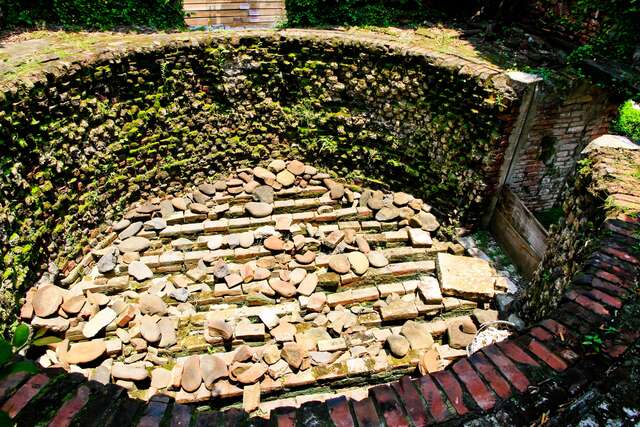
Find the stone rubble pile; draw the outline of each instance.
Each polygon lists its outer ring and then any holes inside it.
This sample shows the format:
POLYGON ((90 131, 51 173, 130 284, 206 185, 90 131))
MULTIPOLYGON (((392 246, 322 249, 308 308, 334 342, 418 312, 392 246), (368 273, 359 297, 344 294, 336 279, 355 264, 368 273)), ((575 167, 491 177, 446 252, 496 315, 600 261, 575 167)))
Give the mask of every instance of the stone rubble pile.
POLYGON ((225 178, 201 184, 185 195, 139 202, 111 226, 110 233, 92 252, 93 261, 68 288, 44 282, 29 291, 20 315, 35 328, 43 328, 63 340, 50 346, 39 360, 43 366, 59 366, 101 382, 113 382, 146 399, 157 393, 173 395, 179 403, 241 396, 246 411, 257 409, 263 394, 345 378, 397 372, 405 373, 417 368, 424 373, 438 370, 465 354, 481 323, 498 319, 498 313, 490 308, 495 295, 508 287, 485 260, 465 256, 461 244, 437 240, 440 225, 427 203, 404 192, 390 193, 344 184, 299 161, 273 160, 268 166, 237 170, 225 178))

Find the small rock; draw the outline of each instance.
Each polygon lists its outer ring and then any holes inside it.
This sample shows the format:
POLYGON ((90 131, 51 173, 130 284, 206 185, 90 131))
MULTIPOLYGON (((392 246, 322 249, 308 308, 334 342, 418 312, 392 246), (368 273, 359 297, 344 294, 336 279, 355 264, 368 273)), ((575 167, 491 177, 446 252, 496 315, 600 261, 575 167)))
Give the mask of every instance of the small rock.
POLYGON ((160 328, 157 323, 157 319, 155 317, 147 316, 142 316, 140 320, 140 331, 142 336, 147 342, 152 343, 158 342, 160 340, 161 334, 160 328))
POLYGON ((143 227, 143 223, 141 222, 136 222, 132 223, 126 228, 121 232, 119 233, 118 237, 120 240, 124 240, 128 239, 128 238, 136 235, 143 227))
POLYGON ((170 370, 163 368, 155 368, 151 373, 151 384, 150 384, 152 388, 161 389, 166 388, 170 386, 172 382, 172 374, 170 370))
POLYGON ((117 257, 117 249, 113 248, 106 252, 99 260, 96 264, 99 273, 103 274, 108 273, 114 270, 118 262, 117 257))
POLYGON ((161 316, 167 313, 167 307, 165 302, 159 296, 146 293, 140 296, 139 301, 140 310, 144 314, 152 315, 156 314, 161 316))
POLYGON ((78 364, 87 363, 96 360, 105 353, 106 347, 103 340, 94 340, 90 341, 72 344, 64 357, 65 361, 70 364, 78 364))
POLYGON ((115 311, 108 307, 106 307, 100 311, 89 320, 85 325, 82 332, 85 338, 92 338, 99 332, 108 325, 115 319, 117 315, 115 311))
POLYGON ((275 174, 268 170, 262 167, 258 167, 253 168, 253 173, 255 177, 260 179, 264 181, 264 180, 271 179, 275 179, 275 174))
POLYGON ((367 256, 360 252, 354 251, 356 252, 351 252, 347 255, 351 268, 356 274, 360 275, 365 274, 369 267, 369 262, 367 256))
POLYGON ((279 278, 273 278, 268 281, 270 287, 276 292, 280 295, 288 298, 292 297, 296 295, 297 291, 296 287, 291 284, 290 282, 284 281, 279 278))
POLYGON ((498 320, 498 311, 494 310, 489 310, 475 309, 472 311, 472 315, 476 320, 479 325, 480 325, 498 320))
POLYGON ((207 245, 208 249, 212 250, 216 250, 222 247, 222 246, 224 239, 222 235, 212 235, 207 241, 207 245))
POLYGON ((181 302, 186 302, 191 294, 187 288, 180 288, 172 290, 169 294, 169 296, 181 302))
POLYGON ((397 357, 401 358, 407 355, 409 351, 410 347, 409 341, 405 338, 399 335, 391 335, 387 337, 386 342, 392 354, 397 357))
POLYGON ((281 353, 281 357, 294 369, 299 369, 302 364, 304 358, 306 354, 306 350, 299 344, 294 342, 286 342, 283 346, 281 353))
POLYGON ((112 224, 112 230, 115 232, 119 232, 123 230, 131 224, 131 221, 127 219, 123 219, 112 224))
POLYGON ((375 219, 378 221, 392 221, 396 219, 400 215, 400 211, 396 208, 392 207, 382 207, 376 214, 375 219))
POLYGON ((269 344, 264 346, 263 350, 262 355, 264 362, 270 365, 274 364, 281 359, 281 352, 277 345, 269 344))
POLYGON ((414 199, 414 197, 406 193, 402 192, 396 192, 398 193, 394 193, 393 200, 394 204, 397 206, 403 206, 407 205, 410 201, 414 199))
POLYGON ((181 380, 181 385, 184 390, 188 392, 195 392, 199 388, 202 381, 202 374, 200 366, 200 356, 193 355, 188 357, 184 363, 181 380))
POLYGON ((188 205, 186 200, 182 197, 179 197, 171 199, 171 202, 174 208, 180 211, 184 211, 187 210, 188 205))
POLYGON ((166 317, 161 319, 158 323, 161 338, 158 346, 161 348, 167 348, 172 346, 176 344, 177 342, 176 330, 174 321, 166 317))
POLYGON ((270 236, 264 241, 264 245, 268 250, 276 252, 279 252, 284 250, 285 244, 279 237, 275 236, 270 236))
POLYGON ((287 170, 282 170, 282 171, 278 173, 276 177, 276 181, 286 187, 291 186, 295 181, 295 177, 292 173, 287 170))
POLYGON ((260 384, 256 383, 256 384, 245 386, 243 389, 243 410, 248 413, 252 412, 259 408, 260 404, 260 397, 261 389, 260 384))
POLYGON ((319 292, 317 293, 311 294, 307 303, 307 309, 313 312, 321 312, 324 307, 326 303, 326 294, 319 292))
POLYGON ((228 377, 229 374, 227 365, 224 360, 220 356, 209 354, 201 355, 200 362, 200 367, 204 383, 207 388, 211 389, 215 381, 221 378, 228 377))
POLYGON ((438 351, 435 349, 430 349, 423 352, 420 358, 418 366, 419 370, 422 375, 427 375, 427 374, 439 371, 441 367, 440 359, 438 351))
POLYGON ((420 228, 409 228, 408 232, 409 238, 413 247, 431 247, 433 243, 430 234, 426 231, 420 228))
POLYGON ((111 370, 111 374, 114 378, 118 379, 136 381, 140 381, 144 380, 148 378, 148 372, 144 364, 140 363, 129 364, 125 364, 120 362, 113 363, 111 370))
POLYGON ((312 273, 305 276, 301 282, 297 289, 298 293, 308 296, 312 294, 315 290, 319 282, 318 277, 316 273, 312 273))
POLYGON ((36 316, 41 317, 46 317, 56 313, 63 301, 62 290, 56 286, 52 285, 46 285, 38 288, 32 300, 32 303, 36 316))
POLYGON ((438 230, 439 224, 437 220, 433 214, 426 212, 422 211, 409 219, 410 226, 421 228, 426 231, 432 232, 438 230))
POLYGON ((118 245, 118 249, 122 252, 140 252, 145 250, 150 247, 150 242, 147 238, 135 236, 136 237, 131 237, 123 241, 118 245))
POLYGON ((308 250, 302 254, 296 254, 295 256, 295 260, 299 263, 305 265, 311 264, 315 259, 316 257, 316 253, 312 251, 308 250))
POLYGON ((417 350, 427 349, 433 347, 434 341, 430 333, 420 324, 414 321, 410 320, 403 325, 401 329, 401 334, 406 337, 409 342, 412 349, 417 350))
POLYGON ((376 268, 380 268, 384 267, 389 264, 389 262, 385 255, 382 252, 378 251, 371 251, 367 256, 370 265, 376 268))
POLYGON ((208 214, 209 210, 209 208, 205 205, 201 203, 191 203, 189 206, 189 210, 190 210, 195 213, 202 214, 208 214))
POLYGON ((268 168, 270 170, 276 173, 280 172, 286 168, 286 164, 284 160, 277 159, 269 163, 268 168))
POLYGON ((342 254, 332 255, 329 260, 329 267, 337 273, 340 274, 345 274, 349 272, 351 266, 349 260, 347 256, 342 254))
POLYGON ((286 169, 294 175, 296 176, 301 175, 304 173, 305 169, 305 165, 301 162, 297 160, 293 160, 288 163, 286 169))
POLYGON ((253 192, 253 198, 259 202, 266 203, 270 204, 274 202, 274 190, 272 186, 266 185, 262 185, 255 188, 253 192))
POLYGON ((245 204, 245 208, 249 213, 252 217, 260 218, 265 217, 271 214, 273 210, 273 206, 271 204, 260 202, 249 202, 245 204))
POLYGON ((130 263, 128 267, 128 274, 134 278, 139 282, 141 282, 152 278, 153 274, 152 270, 145 264, 139 261, 135 261, 130 263))
POLYGON ((256 363, 254 364, 237 364, 242 366, 240 366, 234 370, 234 374, 237 381, 243 384, 251 384, 255 383, 264 376, 267 371, 268 367, 261 363, 256 363))
POLYGON ((86 302, 86 298, 82 295, 77 295, 73 296, 65 297, 62 305, 62 309, 67 313, 71 314, 75 314, 79 312, 82 308, 86 302))
POLYGON ((222 337, 224 341, 225 340, 229 340, 233 335, 233 327, 229 324, 223 320, 213 319, 209 319, 207 325, 210 334, 222 337))
POLYGON ((155 217, 150 220, 145 222, 144 225, 144 230, 159 231, 164 229, 167 227, 167 223, 165 219, 159 217, 155 217))
POLYGON ((215 195, 216 191, 216 189, 214 185, 210 183, 203 183, 198 186, 199 191, 200 191, 205 194, 211 196, 215 195))

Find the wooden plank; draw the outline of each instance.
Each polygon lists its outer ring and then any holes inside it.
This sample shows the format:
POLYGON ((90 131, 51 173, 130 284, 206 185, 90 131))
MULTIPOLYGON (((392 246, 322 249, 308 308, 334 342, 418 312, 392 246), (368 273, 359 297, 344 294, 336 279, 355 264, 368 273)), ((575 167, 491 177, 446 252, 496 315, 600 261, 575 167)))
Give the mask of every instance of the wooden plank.
POLYGON ((210 18, 185 18, 187 25, 200 26, 222 24, 228 25, 235 24, 239 26, 250 26, 251 24, 274 23, 278 22, 279 17, 249 17, 245 18, 223 17, 214 17, 210 18))
POLYGON ((276 10, 284 10, 284 6, 280 3, 276 2, 267 3, 263 2, 249 2, 245 3, 212 4, 184 4, 184 10, 188 12, 191 11, 220 10, 238 10, 259 9, 263 9, 267 10, 271 9, 276 10))
POLYGON ((276 10, 235 10, 231 11, 198 11, 189 13, 189 18, 200 18, 223 17, 250 17, 261 16, 266 17, 279 16, 277 17, 283 16, 283 12, 276 10))

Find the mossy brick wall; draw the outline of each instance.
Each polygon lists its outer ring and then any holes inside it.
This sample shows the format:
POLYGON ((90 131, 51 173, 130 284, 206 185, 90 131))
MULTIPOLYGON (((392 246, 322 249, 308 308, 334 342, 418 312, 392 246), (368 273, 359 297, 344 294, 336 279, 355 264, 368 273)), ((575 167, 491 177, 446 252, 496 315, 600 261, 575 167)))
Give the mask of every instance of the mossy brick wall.
POLYGON ((272 157, 299 157, 342 176, 375 185, 380 183, 421 196, 441 212, 451 225, 476 223, 483 212, 487 196, 494 192, 503 156, 519 105, 518 92, 505 83, 504 74, 460 60, 431 56, 426 52, 337 37, 315 36, 303 33, 240 33, 232 38, 225 35, 193 35, 188 40, 163 37, 162 41, 100 57, 64 72, 50 73, 4 91, 0 105, 1 173, 0 227, 2 288, 2 319, 7 319, 27 286, 55 262, 63 274, 69 272, 101 230, 95 227, 112 219, 137 197, 179 191, 185 184, 209 178, 233 166, 254 164, 272 157))
POLYGON ((510 187, 532 212, 540 212, 554 207, 563 189, 566 179, 575 170, 575 163, 581 150, 592 140, 608 132, 610 124, 616 113, 617 100, 608 92, 585 82, 572 83, 570 87, 556 88, 543 84, 538 95, 539 102, 533 107, 534 120, 528 132, 527 145, 519 154, 508 182, 510 187))
MULTIPOLYGON (((626 253, 635 258, 640 258, 640 235, 625 224, 631 221, 639 222, 640 216, 640 199, 637 194, 640 187, 640 152, 626 149, 599 148, 584 155, 578 163, 575 174, 565 187, 563 207, 564 214, 559 223, 551 228, 546 252, 522 298, 521 315, 531 321, 542 319, 553 313, 567 290, 574 284, 590 283, 599 278, 594 272, 601 269, 621 276, 629 288, 640 285, 638 277, 632 273, 628 279, 619 271, 625 272, 617 258, 627 259, 626 253)), ((608 276, 602 280, 614 280, 608 276)))

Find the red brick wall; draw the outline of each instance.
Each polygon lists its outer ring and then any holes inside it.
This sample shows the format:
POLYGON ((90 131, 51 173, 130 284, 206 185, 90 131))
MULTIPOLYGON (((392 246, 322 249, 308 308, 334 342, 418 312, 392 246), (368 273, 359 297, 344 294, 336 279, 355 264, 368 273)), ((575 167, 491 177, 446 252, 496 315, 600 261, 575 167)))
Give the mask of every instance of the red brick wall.
POLYGON ((526 143, 516 155, 515 163, 509 178, 508 184, 530 210, 536 212, 553 207, 560 193, 566 178, 573 170, 580 151, 593 139, 608 132, 610 123, 616 111, 617 105, 606 92, 590 85, 584 84, 563 95, 554 94, 549 88, 542 87, 541 100, 534 109, 534 121, 527 135, 526 143))

